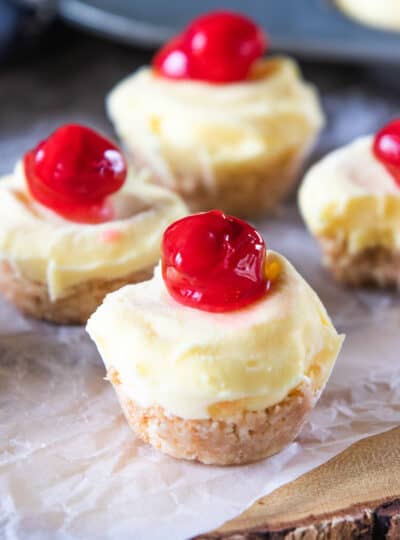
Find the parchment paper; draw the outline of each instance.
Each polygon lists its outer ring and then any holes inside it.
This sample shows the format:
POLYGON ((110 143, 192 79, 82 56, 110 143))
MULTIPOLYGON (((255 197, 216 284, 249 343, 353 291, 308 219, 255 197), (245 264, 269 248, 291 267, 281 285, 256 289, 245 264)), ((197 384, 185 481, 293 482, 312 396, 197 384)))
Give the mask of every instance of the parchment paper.
POLYGON ((242 511, 253 501, 325 461, 359 439, 392 428, 400 423, 400 303, 397 294, 366 291, 358 292, 346 290, 336 285, 320 266, 317 248, 305 230, 293 204, 285 208, 277 219, 258 224, 269 246, 288 256, 321 296, 339 330, 348 334, 344 347, 325 392, 299 439, 276 457, 251 466, 222 468, 182 462, 166 457, 138 441, 126 425, 111 387, 103 378, 105 374, 101 361, 85 332, 78 328, 59 328, 25 319, 4 302, 0 306, 0 383, 1 387, 0 536, 8 540, 41 539, 183 539, 213 528, 242 511))

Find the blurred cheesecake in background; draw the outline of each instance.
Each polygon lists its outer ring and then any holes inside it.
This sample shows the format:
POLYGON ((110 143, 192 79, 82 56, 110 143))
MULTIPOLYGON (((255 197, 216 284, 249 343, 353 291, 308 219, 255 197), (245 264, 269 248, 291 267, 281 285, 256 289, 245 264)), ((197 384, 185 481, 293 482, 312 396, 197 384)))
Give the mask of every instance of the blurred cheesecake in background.
POLYGON ((27 315, 60 324, 84 324, 106 295, 126 284, 150 278, 159 258, 162 235, 166 226, 187 213, 186 208, 177 196, 162 188, 149 184, 146 177, 129 168, 121 151, 112 142, 90 128, 76 124, 66 124, 60 127, 23 156, 12 173, 0 178, 0 293, 27 315))
POLYGON ((385 29, 396 30, 400 30, 400 4, 399 0, 336 0, 338 6, 348 15, 365 24, 385 29))
POLYGON ((347 285, 357 286, 372 285, 383 287, 400 287, 400 118, 384 126, 378 133, 359 138, 347 145, 330 153, 312 167, 305 176, 299 192, 299 204, 301 213, 310 232, 317 238, 322 250, 324 263, 337 280, 347 285))
POLYGON ((156 55, 151 66, 145 66, 131 74, 116 85, 107 98, 108 115, 136 166, 149 169, 157 182, 181 195, 192 212, 218 208, 232 215, 252 217, 275 211, 294 186, 299 173, 324 124, 324 118, 317 90, 304 80, 295 61, 287 57, 263 57, 268 41, 260 27, 248 18, 232 12, 212 12, 195 20, 179 35, 166 44, 156 55))

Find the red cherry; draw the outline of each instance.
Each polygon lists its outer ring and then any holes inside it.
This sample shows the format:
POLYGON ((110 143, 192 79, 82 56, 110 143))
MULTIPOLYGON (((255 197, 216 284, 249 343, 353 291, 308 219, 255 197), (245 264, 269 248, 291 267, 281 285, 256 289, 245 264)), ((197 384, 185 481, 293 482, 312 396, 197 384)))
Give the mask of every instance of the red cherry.
POLYGON ((162 243, 162 275, 168 290, 175 300, 190 307, 213 312, 222 312, 236 310, 253 302, 265 295, 269 287, 269 283, 266 279, 264 270, 266 253, 265 243, 257 231, 244 221, 224 214, 220 211, 212 211, 188 216, 175 222, 166 229, 162 243))
POLYGON ((178 35, 165 45, 155 56, 153 61, 153 65, 156 70, 165 77, 172 79, 181 79, 190 78, 189 54, 187 49, 187 45, 183 35, 178 35))
POLYGON ((24 166, 27 183, 33 197, 39 202, 72 221, 92 223, 107 221, 113 218, 113 211, 107 197, 121 188, 126 178, 127 168, 125 160, 120 150, 110 141, 89 128, 79 125, 70 124, 61 127, 34 148, 26 153, 24 157, 24 166))
POLYGON ((375 136, 373 146, 373 151, 375 156, 386 168, 393 177, 397 184, 400 186, 400 119, 391 122, 382 128, 375 136))
POLYGON ((166 45, 156 56, 153 62, 153 66, 163 77, 178 79, 195 79, 215 83, 226 83, 244 80, 248 77, 252 64, 266 51, 267 39, 262 29, 245 16, 227 11, 218 11, 196 18, 187 28, 184 32, 166 45), (174 66, 179 65, 179 70, 174 66))
POLYGON ((235 13, 221 11, 202 16, 195 20, 186 31, 186 38, 190 45, 194 75, 198 79, 216 83, 224 83, 245 80, 249 73, 251 67, 255 60, 262 56, 266 48, 266 38, 262 30, 247 17, 235 13))

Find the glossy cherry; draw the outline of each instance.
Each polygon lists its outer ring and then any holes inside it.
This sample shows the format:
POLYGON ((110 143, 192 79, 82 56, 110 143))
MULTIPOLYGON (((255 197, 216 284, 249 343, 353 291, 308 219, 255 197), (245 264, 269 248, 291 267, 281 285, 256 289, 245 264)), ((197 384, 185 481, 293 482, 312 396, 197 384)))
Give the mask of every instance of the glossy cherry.
POLYGON ((192 79, 215 83, 225 83, 241 81, 248 77, 252 64, 265 52, 267 45, 267 39, 261 28, 248 18, 242 15, 227 11, 216 11, 197 18, 178 36, 164 46, 154 58, 153 66, 158 73, 164 77, 178 79, 192 79))
POLYGON ((183 35, 178 35, 165 45, 156 55, 153 61, 153 64, 158 73, 167 78, 172 79, 184 79, 191 78, 190 61, 187 43, 183 35))
POLYGON ((110 220, 113 216, 113 211, 108 196, 120 189, 126 179, 127 169, 125 160, 120 150, 110 141, 88 127, 74 124, 69 124, 61 127, 34 148, 26 153, 24 157, 24 166, 27 183, 33 197, 40 203, 72 221, 91 223, 96 223, 110 220))
POLYGON ((164 234, 162 245, 162 275, 168 290, 175 300, 187 306, 211 312, 223 312, 239 309, 263 297, 269 288, 269 283, 266 279, 264 270, 266 253, 265 243, 257 231, 246 222, 224 214, 220 211, 215 210, 208 212, 192 215, 179 220, 168 227, 164 234))
POLYGON ((400 119, 396 119, 385 126, 375 135, 373 146, 373 150, 376 158, 383 164, 393 177, 397 184, 400 186, 400 119))

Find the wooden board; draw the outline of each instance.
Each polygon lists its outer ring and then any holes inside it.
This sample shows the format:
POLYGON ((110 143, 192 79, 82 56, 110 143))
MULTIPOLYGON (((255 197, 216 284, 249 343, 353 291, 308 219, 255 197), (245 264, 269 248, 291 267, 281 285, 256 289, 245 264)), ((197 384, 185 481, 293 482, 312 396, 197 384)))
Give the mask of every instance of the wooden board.
POLYGON ((213 532, 196 537, 196 540, 316 540, 377 539, 400 540, 400 428, 362 440, 328 462, 261 499, 239 516, 213 532))

